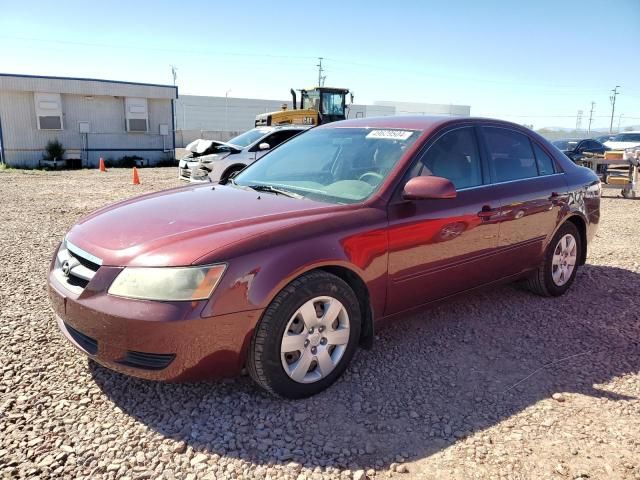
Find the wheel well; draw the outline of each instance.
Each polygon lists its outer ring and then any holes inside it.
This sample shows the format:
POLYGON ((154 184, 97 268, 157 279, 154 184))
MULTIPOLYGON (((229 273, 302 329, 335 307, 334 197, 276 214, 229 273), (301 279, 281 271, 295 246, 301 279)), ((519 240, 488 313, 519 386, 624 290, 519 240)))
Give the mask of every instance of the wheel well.
POLYGON ((373 314, 371 306, 369 291, 364 281, 355 273, 347 268, 338 266, 325 266, 318 269, 332 274, 340 278, 348 284, 354 291, 358 299, 363 317, 363 323, 361 327, 360 345, 364 348, 370 349, 373 344, 374 335, 373 322, 373 314))
POLYGON ((586 222, 582 218, 576 215, 573 215, 566 220, 572 223, 576 226, 580 235, 581 243, 583 247, 581 252, 581 256, 579 260, 579 265, 583 265, 586 263, 587 249, 587 245, 586 222))
POLYGON ((221 180, 228 178, 229 175, 234 172, 237 171, 244 169, 247 166, 244 164, 234 164, 229 167, 225 170, 221 176, 221 180))

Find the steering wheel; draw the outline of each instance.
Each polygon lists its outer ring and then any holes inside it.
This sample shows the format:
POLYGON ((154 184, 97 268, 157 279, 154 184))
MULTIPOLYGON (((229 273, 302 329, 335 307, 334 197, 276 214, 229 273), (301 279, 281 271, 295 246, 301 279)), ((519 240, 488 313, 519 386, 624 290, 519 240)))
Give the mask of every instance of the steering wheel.
POLYGON ((359 177, 359 181, 364 181, 374 186, 380 183, 384 178, 382 175, 376 172, 367 172, 363 174, 359 177), (374 182, 366 179, 372 179, 376 181, 374 182))

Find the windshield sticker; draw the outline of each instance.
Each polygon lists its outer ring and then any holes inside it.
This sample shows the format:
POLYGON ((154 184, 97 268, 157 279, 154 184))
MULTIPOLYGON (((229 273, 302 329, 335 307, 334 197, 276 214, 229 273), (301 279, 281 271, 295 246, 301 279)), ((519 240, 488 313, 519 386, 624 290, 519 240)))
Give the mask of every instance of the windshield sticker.
POLYGON ((411 137, 414 132, 412 131, 390 130, 373 130, 365 136, 366 138, 379 139, 396 140, 400 140, 404 141, 411 137))

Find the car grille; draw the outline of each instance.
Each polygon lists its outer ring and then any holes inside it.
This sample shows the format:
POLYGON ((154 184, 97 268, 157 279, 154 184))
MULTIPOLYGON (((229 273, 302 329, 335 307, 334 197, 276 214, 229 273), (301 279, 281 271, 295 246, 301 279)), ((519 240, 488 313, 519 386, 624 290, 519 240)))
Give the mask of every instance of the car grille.
POLYGON ((180 178, 182 179, 189 180, 191 176, 191 170, 188 168, 181 168, 180 171, 180 178))
POLYGON ((54 274, 59 282, 72 292, 80 294, 93 278, 100 267, 102 260, 65 241, 58 250, 54 270, 54 274))
POLYGON ((96 355, 98 348, 98 344, 96 340, 86 335, 72 327, 65 322, 65 327, 70 335, 76 343, 90 355, 96 355))
POLYGON ((160 354, 131 351, 127 351, 126 356, 117 362, 120 364, 136 368, 151 370, 160 370, 166 368, 175 358, 175 354, 160 354))

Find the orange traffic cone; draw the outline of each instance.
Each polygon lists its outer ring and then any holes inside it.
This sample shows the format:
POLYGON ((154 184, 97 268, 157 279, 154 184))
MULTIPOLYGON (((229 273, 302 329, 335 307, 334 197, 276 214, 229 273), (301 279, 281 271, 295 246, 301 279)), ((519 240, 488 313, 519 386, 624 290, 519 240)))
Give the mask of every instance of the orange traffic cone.
POLYGON ((133 184, 135 185, 139 185, 140 183, 140 181, 137 169, 134 165, 133 170, 133 184))
POLYGON ((100 156, 99 163, 99 171, 104 172, 106 172, 105 163, 103 158, 101 157, 100 156))

